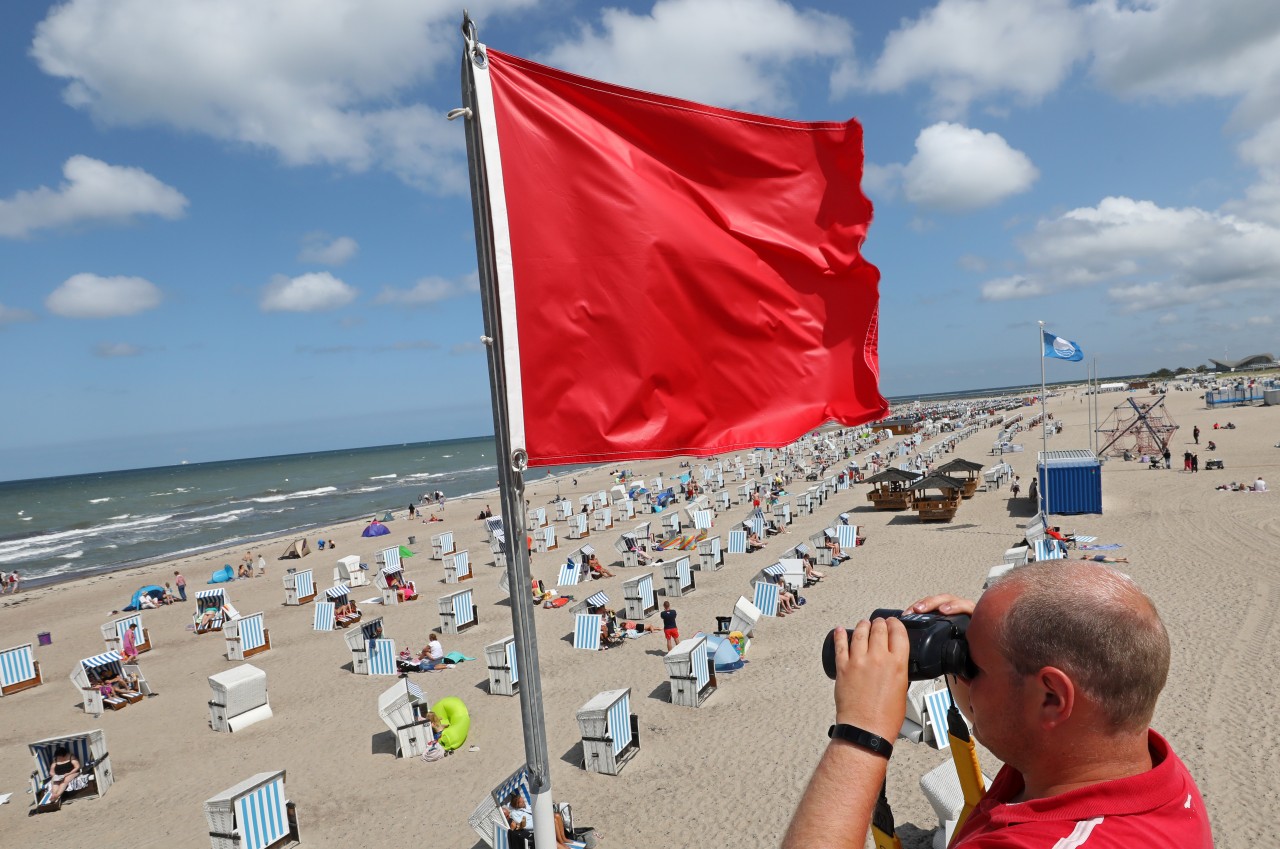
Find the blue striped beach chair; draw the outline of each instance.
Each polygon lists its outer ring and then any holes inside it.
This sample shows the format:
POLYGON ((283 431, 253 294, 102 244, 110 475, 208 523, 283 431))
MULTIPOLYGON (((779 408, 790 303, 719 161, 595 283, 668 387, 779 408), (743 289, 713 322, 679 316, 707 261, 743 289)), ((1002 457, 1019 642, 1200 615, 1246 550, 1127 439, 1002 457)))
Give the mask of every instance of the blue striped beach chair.
POLYGON ((1058 540, 1050 538, 1045 538, 1036 541, 1034 544, 1035 556, 1035 561, 1056 560, 1065 558, 1065 552, 1058 540))
POLYGON ((70 679, 80 694, 85 713, 99 717, 106 709, 117 710, 138 702, 151 693, 151 689, 143 676, 139 667, 135 665, 125 665, 119 652, 111 651, 83 659, 73 668, 70 679), (136 676, 138 680, 138 688, 121 695, 104 696, 99 690, 99 682, 105 678, 113 676, 127 677, 136 676))
POLYGON ((557 586, 573 586, 579 584, 582 569, 581 565, 570 560, 561 566, 557 580, 557 586))
POLYGON ((536 529, 544 527, 548 522, 545 507, 539 507, 528 510, 528 529, 536 529))
POLYGON ((406 601, 415 599, 417 596, 414 584, 405 577, 400 561, 399 549, 387 549, 384 553, 389 561, 382 567, 374 580, 381 592, 383 605, 396 606, 402 599, 406 601), (394 550, 394 556, 387 553, 394 550), (404 592, 402 597, 401 588, 404 592))
POLYGON ((221 630, 226 618, 226 613, 224 609, 228 602, 225 591, 219 588, 210 590, 196 591, 195 596, 196 611, 193 620, 196 626, 195 631, 198 634, 221 630), (204 611, 216 608, 218 612, 209 621, 207 625, 201 627, 204 611))
POLYGON ((624 581, 623 586, 623 591, 626 614, 628 619, 640 620, 657 611, 658 607, 652 572, 624 581))
POLYGON ((696 568, 700 571, 717 571, 723 566, 724 560, 720 536, 704 539, 699 541, 697 550, 699 558, 696 568))
POLYGON ((507 824, 499 809, 507 804, 512 793, 519 793, 524 798, 526 805, 532 806, 532 797, 530 789, 527 767, 522 766, 490 791, 468 819, 470 825, 486 844, 496 849, 506 849, 509 845, 507 838, 507 824))
POLYGON ((103 624, 100 629, 103 637, 106 650, 122 651, 124 635, 130 625, 136 625, 135 646, 139 654, 149 651, 153 648, 149 635, 149 630, 145 628, 142 622, 141 614, 135 614, 114 620, 103 624))
POLYGON ((857 540, 859 527, 855 525, 842 524, 835 526, 837 541, 846 554, 850 553, 857 545, 857 540))
POLYGON ((43 684, 38 662, 34 660, 33 645, 29 643, 7 649, 0 653, 0 696, 7 696, 43 684))
POLYGON ((949 747, 948 727, 948 710, 953 701, 950 691, 945 688, 925 694, 925 711, 926 727, 931 730, 932 739, 925 738, 937 749, 944 749, 949 747))
POLYGON ((592 515, 594 531, 601 532, 612 529, 613 525, 613 514, 612 507, 607 505, 602 506, 593 511, 592 515))
POLYGON ((316 592, 313 573, 311 569, 304 569, 285 574, 282 578, 286 596, 285 605, 290 606, 299 606, 313 600, 316 596, 316 592))
POLYGON ((775 524, 784 527, 791 524, 793 519, 792 515, 791 504, 788 502, 774 504, 773 513, 775 524))
POLYGON ((540 553, 544 553, 554 550, 558 547, 556 526, 552 525, 548 525, 534 533, 535 546, 535 550, 540 553))
POLYGON ((694 529, 703 530, 708 530, 712 528, 714 520, 714 512, 709 509, 693 510, 691 517, 694 529))
POLYGON ((670 687, 671 704, 698 708, 715 689, 708 658, 706 636, 700 634, 692 638, 683 640, 664 656, 670 687))
POLYGON ((689 557, 685 556, 674 562, 663 564, 664 582, 665 593, 667 597, 682 597, 694 591, 695 584, 689 557))
POLYGON ((100 729, 87 732, 43 739, 27 745, 34 760, 35 768, 31 775, 31 793, 36 805, 32 812, 37 813, 55 809, 50 804, 49 780, 52 776, 55 751, 64 745, 81 765, 81 776, 73 781, 72 786, 61 795, 60 804, 66 804, 76 799, 89 799, 103 796, 114 781, 104 732, 100 729))
POLYGON ((757 511, 757 513, 749 518, 744 522, 744 526, 762 540, 765 538, 765 521, 763 515, 757 511))
POLYGON ((754 594, 753 603, 762 615, 776 618, 778 609, 779 586, 771 582, 759 581, 754 583, 754 594))
POLYGON ((447 555, 452 554, 455 550, 454 536, 453 532, 443 532, 431 536, 432 552, 431 558, 435 560, 441 560, 447 555))
POLYGON ((422 716, 429 708, 430 703, 420 687, 412 680, 405 678, 399 680, 379 696, 378 707, 380 717, 396 739, 396 757, 414 757, 422 755, 433 741, 432 729, 429 721, 422 716))
POLYGON ((516 695, 518 691, 519 677, 516 648, 513 635, 509 635, 485 647, 485 651, 489 677, 489 694, 516 695))
POLYGON ((370 675, 398 675, 397 664, 397 655, 394 640, 385 637, 367 641, 366 648, 370 675))
POLYGON ((728 539, 727 554, 747 554, 748 533, 744 530, 733 530, 728 533, 728 539))
POLYGON ((568 522, 567 537, 571 539, 579 539, 587 537, 589 535, 587 518, 586 514, 577 513, 570 515, 568 522))
POLYGON ((473 578, 473 573, 468 550, 463 550, 444 557, 445 583, 454 584, 473 578))
POLYGON ((259 773, 204 802, 204 810, 213 849, 274 849, 300 840, 292 805, 287 799, 285 783, 287 773, 280 771, 259 773))
POLYGON ((369 665, 369 653, 368 644, 372 641, 385 637, 382 617, 376 617, 348 631, 342 635, 351 655, 352 672, 356 674, 370 674, 369 665))
POLYGON ((635 725, 636 717, 630 712, 630 688, 600 692, 577 711, 577 718, 582 735, 584 767, 588 772, 617 775, 626 763, 635 755, 639 748, 639 735, 635 725))
POLYGON ((446 634, 458 634, 477 624, 478 620, 477 610, 473 600, 473 589, 467 588, 443 596, 438 599, 438 608, 441 618, 441 631, 446 634))
POLYGON ((567 499, 563 499, 557 502, 557 521, 562 521, 567 520, 574 515, 573 510, 574 510, 572 501, 567 499))
POLYGON ((601 649, 601 631, 602 615, 598 614, 578 613, 575 618, 573 641, 574 648, 595 651, 601 649))
POLYGON ((314 610, 313 621, 313 630, 320 631, 332 631, 336 629, 335 610, 337 605, 332 601, 324 601, 316 603, 314 610))
POLYGON ((244 660, 271 649, 269 630, 265 628, 262 611, 226 623, 223 632, 226 643, 228 660, 244 660))

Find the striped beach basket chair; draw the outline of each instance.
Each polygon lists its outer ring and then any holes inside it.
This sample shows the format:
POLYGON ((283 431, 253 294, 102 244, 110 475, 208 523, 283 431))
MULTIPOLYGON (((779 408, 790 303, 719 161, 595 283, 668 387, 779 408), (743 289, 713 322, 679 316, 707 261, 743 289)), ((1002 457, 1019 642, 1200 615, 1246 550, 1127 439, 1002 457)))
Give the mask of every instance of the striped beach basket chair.
POLYGON ((763 540, 765 536, 765 520, 762 514, 758 512, 749 518, 744 522, 744 526, 758 537, 763 540))
POLYGON ((220 793, 203 803, 212 849, 276 849, 300 842, 294 805, 287 799, 285 783, 286 771, 260 773, 220 793))
POLYGON ((709 661, 706 636, 700 634, 695 637, 683 640, 664 656, 670 687, 670 699, 672 704, 698 708, 716 688, 709 661))
POLYGON ((442 532, 431 536, 432 553, 431 558, 435 560, 442 560, 447 555, 451 554, 455 551, 454 532, 442 532))
POLYGON ((454 584, 473 578, 473 573, 468 550, 463 550, 444 557, 445 584, 454 584))
POLYGON ((496 849, 505 849, 510 845, 507 841, 507 822, 498 809, 502 806, 506 806, 513 793, 520 793, 523 797, 526 805, 533 806, 527 767, 523 765, 491 790, 476 808, 468 819, 468 823, 486 844, 496 849))
POLYGON ((544 527, 548 522, 545 507, 539 507, 529 510, 527 514, 528 528, 535 529, 544 527))
POLYGON ((568 522, 567 537, 571 539, 579 539, 587 537, 589 534, 587 518, 587 514, 577 513, 570 515, 568 522))
POLYGON ((576 714, 583 740, 583 767, 589 772, 618 775, 623 767, 639 750, 638 718, 630 712, 630 688, 600 692, 581 707, 576 714))
POLYGON ((38 662, 34 660, 33 645, 29 643, 0 651, 0 696, 7 696, 39 685, 43 683, 38 662))
POLYGON ((592 512, 593 526, 594 531, 601 532, 612 529, 613 525, 613 512, 612 507, 607 505, 600 507, 592 512))
POLYGON ((562 521, 567 520, 574 515, 573 510, 574 510, 572 501, 567 499, 563 499, 557 502, 557 521, 562 521))
POLYGON ((488 685, 490 694, 509 695, 516 695, 518 691, 519 674, 514 636, 510 635, 485 647, 485 652, 489 676, 488 685))
POLYGON ((114 782, 112 770, 104 732, 100 729, 81 733, 43 739, 27 745, 34 760, 35 768, 31 774, 31 793, 36 807, 31 812, 37 813, 55 809, 51 805, 50 783, 56 749, 64 746, 81 765, 81 774, 61 796, 59 807, 75 800, 102 797, 114 782))
POLYGON ((855 525, 840 524, 835 527, 836 537, 841 549, 848 553, 856 547, 859 527, 855 525))
POLYGON ((226 618, 225 607, 228 603, 225 591, 219 588, 210 590, 196 591, 195 596, 196 611, 193 620, 196 626, 195 631, 198 634, 221 630, 226 618), (205 610, 217 609, 217 613, 211 618, 207 625, 201 626, 205 610))
POLYGON ((101 716, 105 709, 118 710, 140 701, 152 692, 138 665, 125 665, 119 652, 111 651, 83 659, 74 667, 69 679, 77 689, 82 699, 83 708, 88 715, 101 716), (104 695, 99 689, 101 681, 116 676, 126 679, 137 678, 137 689, 128 691, 121 695, 104 695))
POLYGON ((351 655, 352 672, 356 674, 370 674, 369 665, 369 642, 385 637, 382 617, 377 617, 349 630, 342 635, 351 655))
POLYGON ((472 589, 468 588, 442 596, 438 600, 438 608, 441 618, 441 631, 446 634, 458 634, 478 624, 478 614, 473 599, 472 589))
POLYGON ((689 556, 685 556, 674 562, 663 564, 664 589, 666 597, 682 597, 692 592, 695 588, 695 584, 689 556))
POLYGON ((421 688, 412 680, 406 678, 399 680, 379 696, 378 703, 379 716, 396 739, 396 757, 414 757, 422 755, 433 740, 430 721, 422 716, 429 709, 430 703, 421 688))
POLYGON ((727 554, 747 554, 747 549, 748 533, 744 530, 733 530, 728 533, 728 537, 727 554))
POLYGON ((772 617, 777 617, 779 590, 779 586, 773 582, 759 581, 754 583, 754 592, 753 603, 762 615, 772 617))
POLYGON ((582 568, 579 564, 570 560, 561 566, 559 572, 557 580, 557 586, 573 586, 578 584, 580 580, 582 568))
POLYGON ((624 581, 623 586, 624 601, 627 619, 640 620, 657 611, 658 605, 652 572, 624 581))
POLYGON ((548 525, 534 532, 535 550, 540 553, 545 553, 556 549, 558 545, 557 538, 557 531, 555 525, 548 525))
POLYGON ((384 637, 367 641, 366 648, 370 675, 383 675, 392 676, 398 674, 397 665, 397 655, 394 640, 384 637))
POLYGON ((701 571, 717 571, 723 566, 724 560, 720 536, 709 537, 699 541, 697 548, 699 558, 695 568, 701 571))
POLYGON ((601 632, 602 614, 578 613, 575 618, 573 641, 574 648, 595 651, 601 648, 601 632))
POLYGON ((269 630, 265 628, 262 611, 226 623, 223 632, 226 643, 227 660, 244 660, 271 649, 269 630))
POLYGON ((1034 542, 1035 560, 1039 561, 1064 559, 1065 552, 1058 540, 1050 538, 1044 538, 1034 542))
POLYGON ((304 569, 288 573, 283 576, 283 584, 285 591, 285 606, 299 606, 313 600, 317 596, 312 569, 304 569))
POLYGON ((313 630, 320 631, 332 631, 336 629, 336 622, 335 613, 336 605, 334 601, 322 601, 315 604, 313 616, 313 630))
POLYGON ((143 626, 141 614, 134 614, 129 616, 113 620, 102 625, 100 630, 107 650, 122 651, 124 635, 130 625, 136 625, 135 646, 139 654, 149 651, 153 648, 150 638, 148 629, 143 626))
POLYGON ((707 509, 698 509, 691 512, 691 518, 694 529, 707 530, 712 528, 714 520, 714 511, 707 509))
POLYGON ((948 710, 953 702, 952 696, 949 690, 945 688, 925 694, 925 713, 926 727, 931 734, 926 734, 926 741, 932 744, 935 749, 943 750, 949 747, 948 726, 948 710))

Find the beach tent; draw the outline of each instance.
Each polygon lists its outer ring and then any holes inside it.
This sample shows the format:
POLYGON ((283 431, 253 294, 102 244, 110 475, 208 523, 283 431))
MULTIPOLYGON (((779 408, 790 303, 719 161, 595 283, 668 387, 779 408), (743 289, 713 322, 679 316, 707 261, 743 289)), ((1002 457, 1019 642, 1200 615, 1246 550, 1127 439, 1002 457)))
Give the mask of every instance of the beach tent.
POLYGON ((301 538, 296 540, 288 546, 279 559, 298 559, 306 556, 310 554, 310 549, 305 538, 301 538))
POLYGON ((369 523, 362 533, 362 537, 372 537, 390 534, 389 528, 379 522, 375 519, 369 523))
POLYGON ((235 573, 233 568, 229 565, 225 565, 223 568, 214 573, 206 584, 215 584, 229 582, 235 580, 235 573))
POLYGON ((165 591, 163 587, 153 585, 149 585, 140 588, 134 593, 129 604, 123 609, 126 611, 136 611, 141 609, 140 603, 141 599, 144 595, 149 595, 157 599, 163 598, 165 591))
POLYGON ((744 662, 737 649, 727 637, 716 635, 706 635, 708 652, 712 656, 715 670, 719 672, 733 671, 742 668, 744 662))

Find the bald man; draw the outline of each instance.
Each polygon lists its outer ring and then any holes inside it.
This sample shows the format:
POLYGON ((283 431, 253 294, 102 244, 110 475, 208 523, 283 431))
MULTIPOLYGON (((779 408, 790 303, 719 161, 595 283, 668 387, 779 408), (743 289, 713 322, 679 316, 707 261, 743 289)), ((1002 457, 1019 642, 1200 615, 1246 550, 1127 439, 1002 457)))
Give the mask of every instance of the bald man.
MULTIPOLYGON (((972 724, 976 738, 1006 764, 952 842, 951 849, 1039 847, 1184 847, 1211 849, 1213 842, 1207 814, 1193 779, 1167 742, 1148 726, 1169 670, 1169 639, 1153 603, 1132 580, 1105 565, 1084 561, 1054 561, 1017 567, 992 586, 977 603, 947 595, 928 597, 912 606, 913 612, 972 613, 967 639, 976 675, 949 680, 958 705, 972 724)), ((895 740, 904 718, 909 648, 905 628, 897 619, 858 623, 850 640, 836 639, 836 721, 867 732, 845 734, 863 742, 830 741, 800 802, 783 844, 784 848, 862 847, 888 761, 880 740, 895 740)))

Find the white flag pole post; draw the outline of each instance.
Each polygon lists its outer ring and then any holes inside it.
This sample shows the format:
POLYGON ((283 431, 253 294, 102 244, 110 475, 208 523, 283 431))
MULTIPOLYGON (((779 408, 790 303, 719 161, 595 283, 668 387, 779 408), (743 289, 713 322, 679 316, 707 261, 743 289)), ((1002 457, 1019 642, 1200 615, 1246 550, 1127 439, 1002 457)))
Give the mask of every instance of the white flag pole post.
MULTIPOLYGON (((1041 404, 1042 458, 1047 452, 1047 436, 1046 393, 1044 337, 1044 321, 1039 321, 1038 345, 1041 367, 1041 404)), ((1042 479, 1038 481, 1038 497, 1043 500, 1046 526, 1050 512, 1049 493, 1046 485, 1047 481, 1042 479)), ((1037 463, 1037 478, 1039 478, 1039 463, 1037 463)), ((1047 465, 1045 469, 1047 479, 1047 465)))
POLYGON ((504 325, 503 308, 513 309, 513 304, 503 302, 503 281, 500 277, 498 255, 508 255, 509 245, 496 246, 506 238, 505 219, 495 223, 490 193, 490 179, 501 181, 501 174, 490 175, 486 162, 485 139, 490 136, 496 146, 496 128, 483 121, 492 115, 492 94, 489 87, 487 59, 474 23, 465 12, 462 28, 465 46, 462 62, 462 91, 464 108, 451 111, 450 118, 465 117, 475 235, 490 376, 500 490, 505 539, 503 547, 509 582, 517 666, 520 674, 519 699, 536 844, 541 847, 556 847, 548 750, 533 605, 529 603, 530 567, 526 539, 523 474, 528 459, 523 440, 523 408, 513 410, 509 401, 510 383, 519 381, 517 340, 504 333, 505 328, 514 337, 514 324, 504 325), (512 436, 512 416, 520 422, 518 443, 512 436), (508 351, 516 361, 508 362, 508 351))

